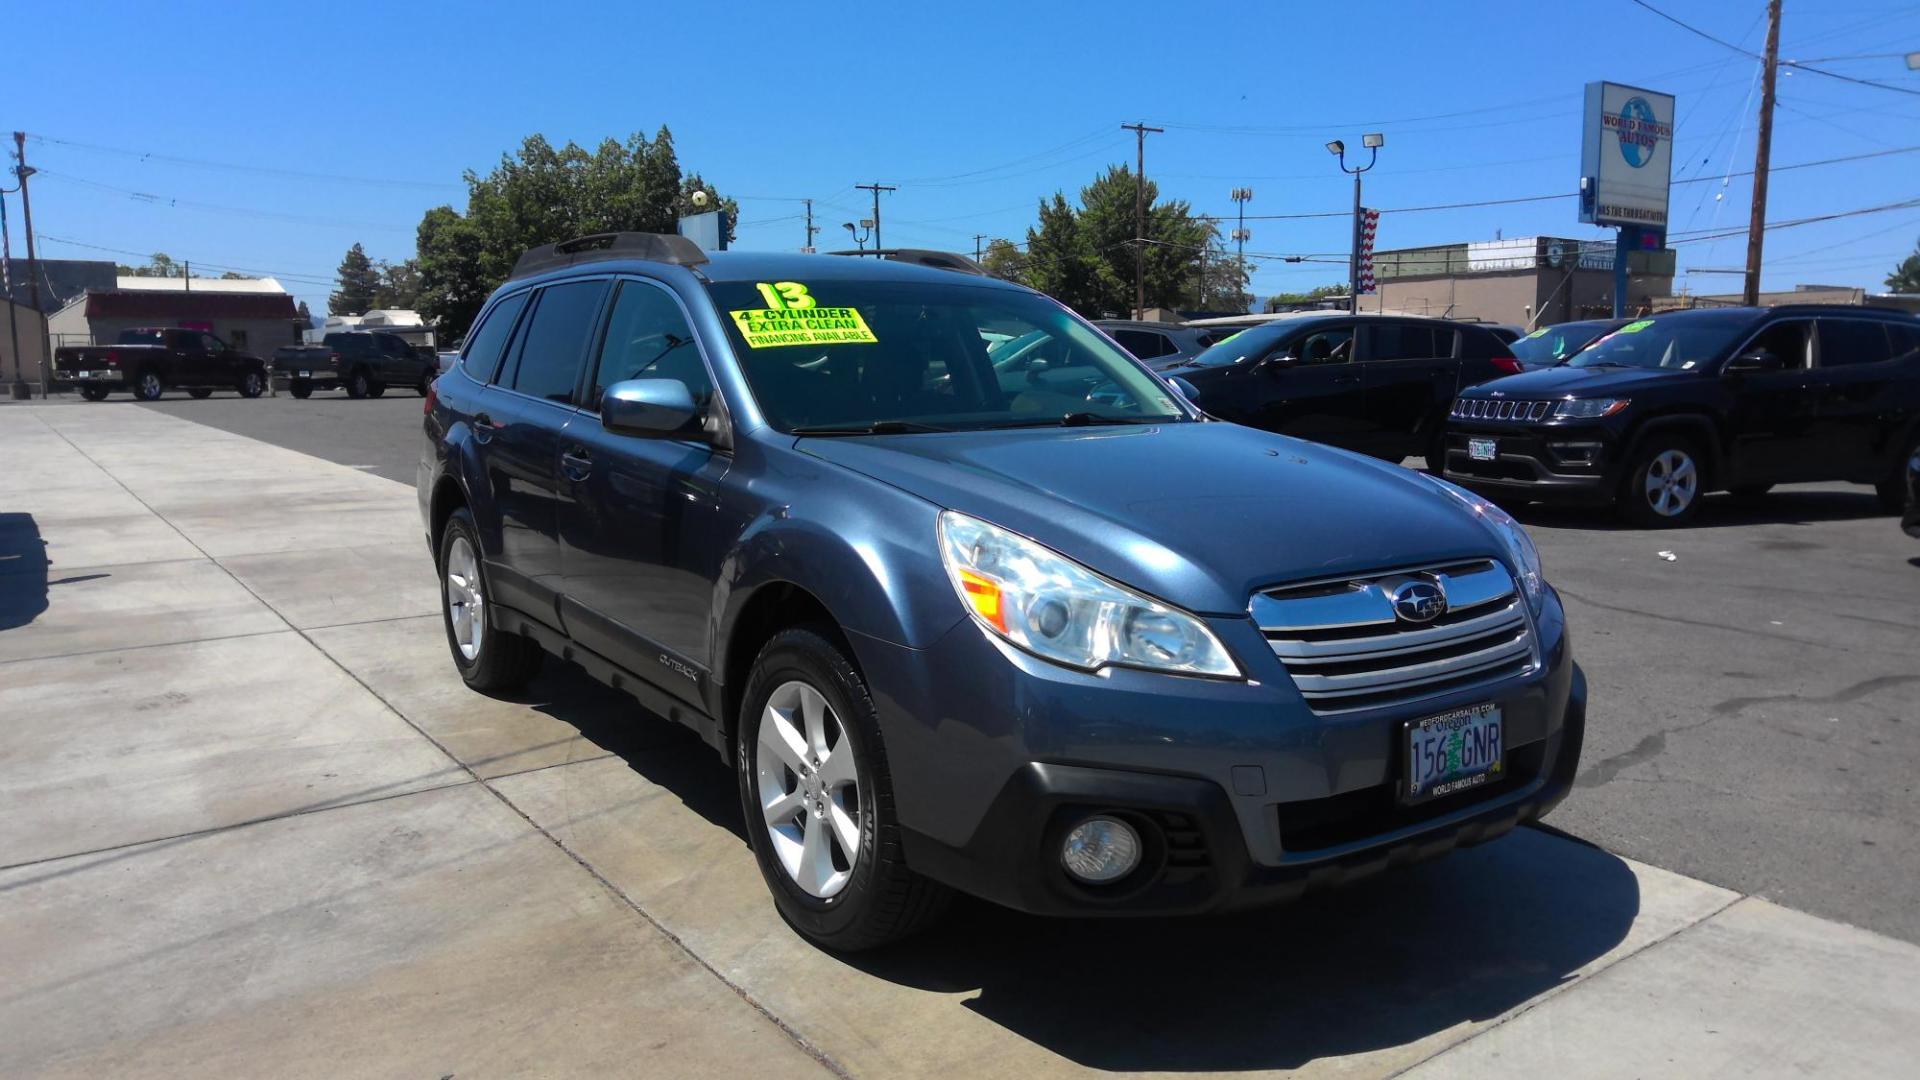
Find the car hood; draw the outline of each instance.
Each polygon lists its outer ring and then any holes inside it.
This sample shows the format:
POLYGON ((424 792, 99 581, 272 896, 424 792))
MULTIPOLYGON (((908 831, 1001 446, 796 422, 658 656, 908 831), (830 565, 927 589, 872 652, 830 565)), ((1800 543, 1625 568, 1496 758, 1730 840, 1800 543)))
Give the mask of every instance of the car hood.
POLYGON ((1243 614, 1255 589, 1284 582, 1498 554, 1492 535, 1452 497, 1414 471, 1316 444, 1221 422, 1185 422, 1147 426, 1031 429, 799 440, 797 449, 951 508, 1026 535, 1119 582, 1192 611, 1213 614, 1243 614))
POLYGON ((1702 377, 1698 371, 1666 369, 1612 368, 1585 368, 1560 365, 1530 370, 1482 383, 1463 391, 1459 396, 1469 398, 1490 398, 1497 395, 1512 398, 1590 397, 1604 394, 1625 393, 1647 386, 1665 385, 1702 377))

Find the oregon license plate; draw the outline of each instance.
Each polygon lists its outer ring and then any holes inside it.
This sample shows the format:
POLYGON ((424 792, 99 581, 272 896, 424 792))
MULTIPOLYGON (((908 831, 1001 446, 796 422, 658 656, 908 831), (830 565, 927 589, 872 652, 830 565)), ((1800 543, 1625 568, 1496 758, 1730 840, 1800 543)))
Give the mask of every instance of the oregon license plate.
POLYGON ((1499 779, 1503 774, 1504 731, 1500 706, 1488 703, 1408 722, 1406 729, 1406 767, 1401 799, 1410 803, 1462 792, 1499 779))
POLYGON ((1496 459, 1497 453, 1497 444, 1495 439, 1489 438, 1470 438, 1468 444, 1468 451, 1470 460, 1479 461, 1492 461, 1496 459))
POLYGON ((302 370, 298 371, 298 377, 305 378, 309 378, 312 374, 310 370, 302 370))

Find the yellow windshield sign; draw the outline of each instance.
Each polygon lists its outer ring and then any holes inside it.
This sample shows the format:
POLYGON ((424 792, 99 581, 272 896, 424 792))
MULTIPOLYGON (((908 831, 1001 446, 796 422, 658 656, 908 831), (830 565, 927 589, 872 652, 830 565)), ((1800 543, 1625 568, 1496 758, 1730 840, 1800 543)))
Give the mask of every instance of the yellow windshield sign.
POLYGON ((769 306, 765 308, 734 310, 729 313, 746 344, 754 349, 785 346, 877 343, 877 339, 855 307, 820 307, 804 283, 790 282, 756 283, 756 287, 769 306))

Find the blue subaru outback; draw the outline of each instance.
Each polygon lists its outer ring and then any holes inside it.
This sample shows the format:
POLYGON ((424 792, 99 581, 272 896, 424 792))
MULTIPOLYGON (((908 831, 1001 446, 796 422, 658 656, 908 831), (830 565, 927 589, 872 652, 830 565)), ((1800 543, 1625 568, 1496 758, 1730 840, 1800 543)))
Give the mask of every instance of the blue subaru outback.
POLYGON ((1107 337, 1054 301, 928 252, 871 258, 702 252, 679 238, 617 233, 531 250, 483 308, 459 362, 430 393, 417 493, 440 576, 451 659, 474 689, 509 691, 554 653, 700 734, 734 767, 751 846, 781 914, 804 936, 835 950, 875 947, 926 924, 955 889, 1029 912, 1081 915, 1187 914, 1276 900, 1496 837, 1549 811, 1566 793, 1580 754, 1586 698, 1556 597, 1527 533, 1495 506, 1443 481, 1351 453, 1210 419, 1107 337), (1032 354, 1020 365, 995 365, 995 350, 1015 341, 1032 354))

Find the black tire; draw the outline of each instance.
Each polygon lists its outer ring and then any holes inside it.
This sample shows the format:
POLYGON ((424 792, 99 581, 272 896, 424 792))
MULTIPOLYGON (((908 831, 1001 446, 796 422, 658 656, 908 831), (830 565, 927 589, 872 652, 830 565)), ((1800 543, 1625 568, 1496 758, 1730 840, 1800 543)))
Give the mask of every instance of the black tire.
POLYGON ((94 385, 83 385, 80 389, 81 396, 86 400, 92 402, 104 401, 110 392, 108 387, 94 385))
MULTIPOLYGON (((799 933, 821 947, 840 952, 866 950, 901 940, 930 924, 944 912, 952 894, 946 887, 914 872, 905 863, 884 746, 873 705, 861 675, 827 633, 813 628, 792 628, 776 634, 756 657, 742 697, 735 756, 737 779, 751 845, 780 915, 799 933), (782 862, 760 798, 759 756, 762 719, 771 698, 796 683, 813 688, 824 700, 839 735, 830 752, 852 751, 857 801, 846 816, 858 820, 859 849, 842 871, 846 880, 825 897, 804 889, 782 862)), ((778 773, 799 795, 807 784, 791 766, 775 764, 778 773)), ((844 812, 843 796, 823 795, 844 812)), ((820 827, 833 831, 819 814, 820 827)), ((803 807, 796 820, 808 821, 803 807)))
POLYGON ((349 397, 353 399, 364 399, 370 395, 371 383, 364 371, 355 371, 346 379, 345 388, 349 397))
POLYGON ((378 398, 382 397, 388 388, 385 383, 376 381, 369 384, 367 392, 367 396, 373 398, 378 398))
POLYGON ((1908 460, 1920 451, 1920 431, 1906 440, 1903 451, 1895 457, 1888 471, 1875 485, 1876 496, 1880 508, 1887 513, 1902 513, 1907 505, 1906 470, 1908 460))
POLYGON ((1635 452, 1617 499, 1617 508, 1627 521, 1645 528, 1670 528, 1687 524, 1695 517, 1707 488, 1706 468, 1702 453, 1695 441, 1683 436, 1656 434, 1644 440, 1635 452), (1661 477, 1671 478, 1664 485, 1667 494, 1658 494, 1663 485, 1657 483, 1661 477), (1691 482, 1688 487, 1682 479, 1690 474, 1691 482))
POLYGON ((192 388, 187 391, 190 397, 197 400, 202 400, 208 398, 212 395, 213 390, 209 388, 192 388))
POLYGON ((294 398, 303 400, 309 398, 315 389, 309 380, 295 380, 289 384, 289 392, 294 398))
POLYGON ((437 377, 437 371, 433 369, 424 370, 416 388, 416 393, 424 399, 429 394, 431 386, 437 377))
POLYGON ((494 606, 481 555, 483 550, 473 518, 464 506, 453 511, 439 538, 436 564, 439 574, 443 623, 452 657, 465 683, 474 690, 490 694, 516 691, 524 687, 539 672, 545 654, 538 644, 529 638, 491 625, 486 613, 494 606), (457 628, 450 560, 457 561, 456 550, 463 543, 470 558, 470 573, 461 575, 481 601, 477 614, 468 606, 469 618, 477 618, 479 637, 471 650, 461 641, 457 628))
POLYGON ((136 378, 132 388, 134 397, 139 401, 148 402, 159 400, 164 392, 164 386, 158 373, 149 370, 141 372, 136 378))
POLYGON ((263 376, 258 372, 247 372, 241 379, 236 387, 237 392, 244 398, 257 398, 263 395, 266 388, 266 382, 263 376))

